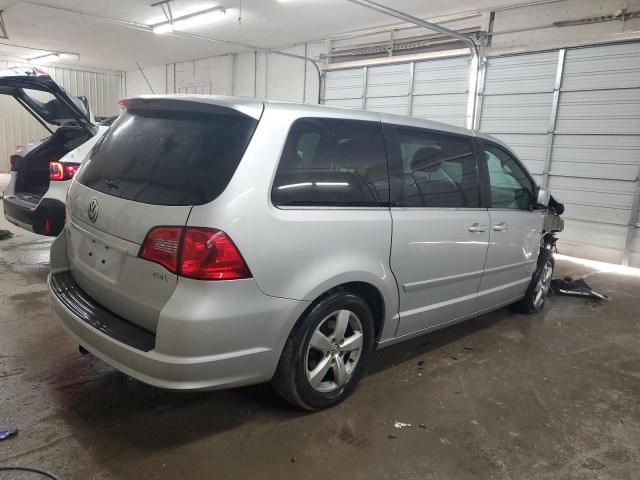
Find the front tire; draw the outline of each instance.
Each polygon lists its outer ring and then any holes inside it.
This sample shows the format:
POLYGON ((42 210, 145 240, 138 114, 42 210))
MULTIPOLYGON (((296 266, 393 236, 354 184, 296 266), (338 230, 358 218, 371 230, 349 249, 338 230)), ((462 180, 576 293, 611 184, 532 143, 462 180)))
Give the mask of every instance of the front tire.
POLYGON ((542 310, 547 296, 549 292, 554 269, 555 263, 551 250, 546 249, 542 249, 540 253, 538 264, 525 295, 519 302, 513 304, 512 309, 520 313, 531 314, 536 313, 542 310))
POLYGON ((368 305, 362 298, 348 291, 337 291, 318 300, 304 316, 300 319, 288 338, 272 383, 276 391, 292 404, 306 410, 318 410, 331 407, 341 402, 351 394, 364 373, 374 344, 374 325, 373 316, 368 305))

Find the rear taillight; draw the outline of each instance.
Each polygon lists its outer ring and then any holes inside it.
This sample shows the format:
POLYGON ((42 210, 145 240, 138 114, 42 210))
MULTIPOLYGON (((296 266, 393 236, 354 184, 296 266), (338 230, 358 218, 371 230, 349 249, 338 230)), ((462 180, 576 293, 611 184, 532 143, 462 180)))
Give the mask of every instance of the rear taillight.
POLYGON ((177 273, 179 247, 183 231, 183 227, 155 227, 147 235, 139 253, 139 256, 148 260, 158 263, 171 272, 177 273))
POLYGON ((216 229, 193 227, 155 227, 147 235, 139 253, 140 257, 160 264, 172 272, 184 277, 203 280, 226 280, 250 278, 251 273, 236 246, 224 232, 216 229))
POLYGON ((75 163, 63 163, 54 161, 49 163, 49 179, 55 181, 69 180, 76 174, 81 164, 75 163))

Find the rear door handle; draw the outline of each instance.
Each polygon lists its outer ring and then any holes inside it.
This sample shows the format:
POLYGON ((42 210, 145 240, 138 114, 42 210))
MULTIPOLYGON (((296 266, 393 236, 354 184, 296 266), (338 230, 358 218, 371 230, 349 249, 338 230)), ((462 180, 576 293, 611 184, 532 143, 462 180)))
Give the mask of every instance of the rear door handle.
POLYGON ((493 226, 493 230, 496 231, 506 231, 508 230, 508 226, 505 222, 501 222, 493 226))
POLYGON ((481 232, 485 232, 487 231, 487 227, 485 225, 481 225, 478 223, 474 223, 468 227, 468 231, 471 232, 477 233, 481 232))

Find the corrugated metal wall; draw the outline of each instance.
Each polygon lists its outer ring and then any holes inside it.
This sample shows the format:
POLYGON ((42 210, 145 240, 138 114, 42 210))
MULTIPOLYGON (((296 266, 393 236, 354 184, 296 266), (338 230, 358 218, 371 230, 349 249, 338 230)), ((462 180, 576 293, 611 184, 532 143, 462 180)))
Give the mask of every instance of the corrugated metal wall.
POLYGON ((492 58, 487 59, 485 78, 484 93, 481 98, 479 130, 492 134, 510 146, 525 164, 538 183, 542 183, 549 129, 558 59, 558 52, 544 52, 526 55, 492 58))
MULTIPOLYGON (((122 74, 117 72, 109 73, 78 70, 48 66, 41 68, 47 71, 55 81, 70 93, 77 96, 84 95, 89 99, 93 113, 97 116, 115 115, 120 111, 116 103, 122 96, 122 74)), ((50 134, 11 97, 0 95, 0 154, 3 158, 0 162, 0 173, 8 171, 8 159, 18 145, 26 145, 30 142, 40 139, 50 134)), ((0 60, 0 71, 19 64, 0 60)), ((46 95, 41 97, 46 100, 46 95)))
POLYGON ((566 203, 568 222, 562 240, 565 245, 570 245, 572 254, 619 263, 625 249, 634 199, 638 186, 637 178, 640 171, 640 43, 602 46, 567 50, 560 92, 550 169, 549 186, 566 203))
POLYGON ((323 103, 332 106, 360 109, 419 117, 461 126, 465 125, 469 80, 469 57, 458 57, 457 58, 437 59, 368 67, 333 70, 327 72, 324 84, 323 103))
POLYGON ((625 261, 625 248, 634 244, 640 257, 639 243, 630 224, 637 220, 632 215, 640 170, 640 43, 599 46, 490 58, 487 62, 479 128, 502 139, 518 153, 540 184, 549 186, 554 195, 566 204, 565 231, 561 236, 560 249, 567 254, 616 263, 625 261))
MULTIPOLYGON (((566 227, 558 247, 566 254, 616 263, 627 262, 640 268, 640 223, 638 219, 640 204, 640 42, 583 47, 514 55, 489 57, 486 62, 479 98, 478 128, 501 139, 513 148, 540 184, 549 186, 556 197, 566 204, 566 227)), ((324 103, 328 105, 410 115, 464 126, 468 93, 468 57, 460 57, 327 71, 324 87, 324 103)))

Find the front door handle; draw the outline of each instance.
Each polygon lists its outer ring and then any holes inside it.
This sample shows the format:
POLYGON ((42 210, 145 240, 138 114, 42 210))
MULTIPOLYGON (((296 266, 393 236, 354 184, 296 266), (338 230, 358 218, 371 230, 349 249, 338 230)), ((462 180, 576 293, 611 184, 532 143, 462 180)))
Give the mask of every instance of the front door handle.
POLYGON ((482 225, 478 223, 474 223, 468 227, 468 231, 471 232, 477 233, 482 232, 486 232, 487 228, 485 225, 482 225))
POLYGON ((505 222, 501 222, 493 226, 493 230, 496 231, 506 231, 508 230, 508 226, 505 222))

